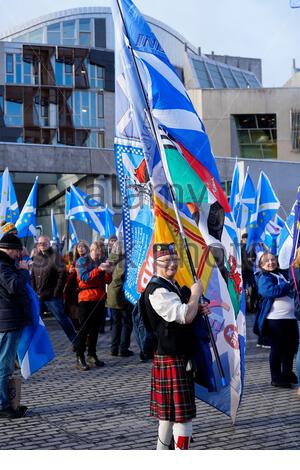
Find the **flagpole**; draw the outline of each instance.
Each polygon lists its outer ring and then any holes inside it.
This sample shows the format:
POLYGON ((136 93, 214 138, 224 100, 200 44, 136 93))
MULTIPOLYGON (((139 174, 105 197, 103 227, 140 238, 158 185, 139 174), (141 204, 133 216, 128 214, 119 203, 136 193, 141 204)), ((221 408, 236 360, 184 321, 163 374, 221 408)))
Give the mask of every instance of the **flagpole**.
MULTIPOLYGON (((162 152, 150 108, 148 104, 147 98, 142 81, 133 49, 131 45, 129 36, 121 8, 118 0, 116 0, 121 18, 128 42, 128 46, 130 50, 141 90, 143 95, 145 106, 146 115, 148 119, 150 126, 158 148, 161 159, 163 170, 166 177, 166 170, 162 156, 162 152)), ((171 195, 172 203, 178 224, 180 233, 184 246, 194 281, 194 282, 198 282, 197 274, 193 262, 187 240, 184 230, 173 190, 169 182, 167 176, 166 178, 167 184, 171 195)), ((221 380, 223 386, 227 386, 226 378, 214 338, 209 320, 206 314, 204 317, 209 334, 210 340, 214 353, 221 380)), ((205 299, 203 295, 200 298, 200 303, 205 303, 205 299)))

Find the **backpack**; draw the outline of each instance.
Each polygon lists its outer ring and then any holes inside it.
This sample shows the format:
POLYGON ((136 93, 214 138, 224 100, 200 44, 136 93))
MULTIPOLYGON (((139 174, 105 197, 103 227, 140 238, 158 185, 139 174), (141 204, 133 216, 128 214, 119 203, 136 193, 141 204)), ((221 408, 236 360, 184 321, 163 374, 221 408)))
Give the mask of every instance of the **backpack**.
POLYGON ((139 346, 140 350, 140 356, 141 360, 153 359, 154 355, 157 345, 157 339, 155 334, 151 327, 147 314, 144 299, 144 291, 140 297, 133 309, 132 313, 133 323, 133 328, 136 340, 139 346))

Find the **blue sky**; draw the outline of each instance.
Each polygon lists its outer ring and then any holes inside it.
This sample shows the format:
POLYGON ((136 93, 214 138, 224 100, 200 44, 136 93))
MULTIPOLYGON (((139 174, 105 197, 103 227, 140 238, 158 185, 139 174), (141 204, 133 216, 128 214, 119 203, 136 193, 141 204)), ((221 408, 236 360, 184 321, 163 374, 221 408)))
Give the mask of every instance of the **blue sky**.
MULTIPOLYGON (((141 11, 164 22, 179 32, 190 42, 195 46, 200 46, 203 53, 209 53, 213 50, 216 54, 223 54, 261 58, 263 62, 263 86, 282 86, 292 74, 292 59, 296 58, 296 64, 300 69, 300 9, 290 9, 289 0, 135 0, 136 4, 141 11)), ((54 11, 83 6, 110 6, 110 0, 0 0, 0 30, 3 31, 34 18, 54 11)))

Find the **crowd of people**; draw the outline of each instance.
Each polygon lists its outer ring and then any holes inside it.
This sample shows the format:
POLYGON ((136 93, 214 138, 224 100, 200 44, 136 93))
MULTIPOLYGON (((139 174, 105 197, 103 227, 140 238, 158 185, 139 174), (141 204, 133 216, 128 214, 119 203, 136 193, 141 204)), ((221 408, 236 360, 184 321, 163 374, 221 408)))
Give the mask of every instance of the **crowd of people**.
MULTIPOLYGON (((83 239, 77 243, 73 251, 62 256, 63 244, 51 244, 50 238, 44 235, 39 237, 35 248, 29 256, 18 237, 14 224, 5 224, 0 242, 0 418, 18 418, 26 415, 27 407, 21 406, 16 410, 11 408, 8 393, 8 380, 14 369, 18 343, 22 329, 30 320, 30 299, 26 288, 30 283, 39 298, 41 312, 51 312, 67 337, 76 356, 76 367, 84 373, 92 368, 101 368, 106 365, 97 354, 98 334, 104 331, 106 318, 110 317, 111 331, 111 355, 125 357, 133 356, 130 346, 133 324, 133 307, 124 295, 125 261, 123 242, 112 236, 106 245, 101 238, 89 246, 83 239)), ((152 373, 150 414, 159 419, 157 449, 188 449, 192 433, 192 420, 196 414, 194 387, 195 372, 193 358, 196 342, 192 324, 197 315, 210 315, 209 305, 199 301, 204 291, 200 280, 192 285, 187 296, 187 286, 184 291, 175 281, 179 260, 174 243, 153 244, 154 274, 142 296, 145 317, 155 337, 155 343, 152 373)), ((270 349, 271 386, 289 388, 298 383, 298 394, 300 398, 300 355, 299 340, 300 318, 300 249, 297 250, 295 259, 288 271, 281 271, 276 257, 261 245, 250 250, 246 249, 247 235, 242 237, 242 272, 247 299, 247 310, 256 314, 254 330, 259 337, 270 349), (293 371, 294 357, 297 353, 296 367, 297 375, 293 371)))

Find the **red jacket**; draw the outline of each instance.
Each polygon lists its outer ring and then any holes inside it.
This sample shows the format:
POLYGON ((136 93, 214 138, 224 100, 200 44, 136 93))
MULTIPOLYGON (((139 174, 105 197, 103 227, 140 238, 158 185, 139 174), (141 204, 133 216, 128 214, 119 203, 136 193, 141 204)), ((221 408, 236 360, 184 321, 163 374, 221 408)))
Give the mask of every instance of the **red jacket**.
POLYGON ((105 300, 106 298, 106 290, 105 286, 111 282, 112 278, 112 274, 101 271, 100 272, 98 268, 89 256, 82 256, 77 260, 76 264, 77 282, 79 287, 78 302, 89 301, 97 301, 102 299, 105 300))

